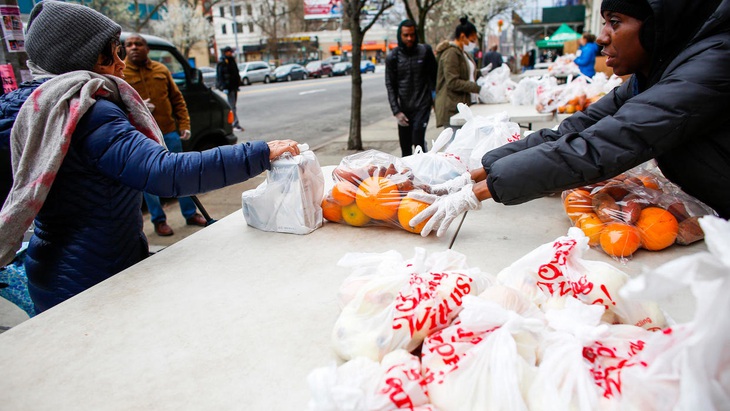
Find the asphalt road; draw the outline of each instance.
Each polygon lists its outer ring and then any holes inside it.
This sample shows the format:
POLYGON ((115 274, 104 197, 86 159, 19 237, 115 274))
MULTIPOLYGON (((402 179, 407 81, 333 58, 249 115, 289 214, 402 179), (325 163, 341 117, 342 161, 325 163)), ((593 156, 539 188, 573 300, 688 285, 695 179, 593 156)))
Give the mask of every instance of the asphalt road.
MULTIPOLYGON (((267 84, 258 83, 240 88, 237 107, 240 123, 245 129, 244 133, 237 132, 240 141, 253 140, 271 140, 289 138, 317 147, 334 138, 347 134, 349 130, 352 85, 350 76, 346 76, 267 84)), ((376 122, 392 115, 389 108, 384 82, 384 73, 363 74, 363 90, 362 111, 363 126, 376 122)))

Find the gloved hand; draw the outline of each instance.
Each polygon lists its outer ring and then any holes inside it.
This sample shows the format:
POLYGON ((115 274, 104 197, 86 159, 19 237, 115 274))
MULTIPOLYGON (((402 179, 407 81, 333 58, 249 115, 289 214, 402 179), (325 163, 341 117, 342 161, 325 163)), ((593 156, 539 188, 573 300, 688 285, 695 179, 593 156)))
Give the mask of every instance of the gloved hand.
POLYGON ((183 130, 180 136, 180 139, 183 140, 188 140, 191 138, 191 134, 190 130, 183 130))
POLYGON ((146 105, 148 109, 151 113, 155 110, 156 106, 150 102, 150 98, 143 100, 144 104, 146 105))
POLYGON ((469 172, 466 172, 461 175, 453 179, 447 181, 443 183, 431 185, 431 194, 435 195, 440 196, 453 193, 459 191, 463 187, 468 184, 473 184, 473 181, 469 172))
POLYGON ((429 235, 432 230, 437 229, 437 236, 440 237, 445 233, 453 220, 465 211, 480 209, 481 203, 472 191, 473 184, 468 184, 459 191, 445 196, 439 196, 418 192, 411 192, 408 195, 417 200, 432 204, 410 220, 409 225, 413 228, 430 217, 428 221, 421 232, 421 236, 425 237, 429 235))
POLYGON ((394 115, 396 117, 398 125, 405 127, 409 125, 409 123, 408 119, 405 115, 404 113, 400 112, 394 115))
POLYGON ((485 76, 491 71, 492 67, 492 63, 489 63, 488 65, 480 69, 480 72, 482 76, 485 76))

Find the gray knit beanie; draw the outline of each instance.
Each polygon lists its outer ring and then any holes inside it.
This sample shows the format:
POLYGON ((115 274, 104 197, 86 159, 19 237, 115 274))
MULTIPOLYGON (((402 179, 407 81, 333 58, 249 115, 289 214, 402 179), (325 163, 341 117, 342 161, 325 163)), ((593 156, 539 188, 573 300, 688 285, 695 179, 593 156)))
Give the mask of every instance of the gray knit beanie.
POLYGON ((44 0, 36 5, 30 13, 25 42, 25 47, 30 60, 42 68, 54 74, 61 74, 77 70, 92 70, 104 48, 112 38, 118 36, 122 27, 102 14, 86 6, 50 0, 44 0))

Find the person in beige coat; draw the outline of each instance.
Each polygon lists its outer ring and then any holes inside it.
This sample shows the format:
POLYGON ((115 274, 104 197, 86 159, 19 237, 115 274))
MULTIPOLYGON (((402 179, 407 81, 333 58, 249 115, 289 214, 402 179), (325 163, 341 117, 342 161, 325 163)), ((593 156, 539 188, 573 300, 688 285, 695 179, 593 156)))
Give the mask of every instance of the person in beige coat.
POLYGON ((436 123, 437 127, 448 126, 450 117, 457 113, 457 103, 473 104, 477 102, 481 88, 475 81, 481 72, 477 67, 471 55, 477 48, 478 37, 476 27, 465 17, 460 19, 460 24, 456 27, 454 40, 450 42, 443 42, 438 45, 436 51, 438 64, 435 105, 436 123))

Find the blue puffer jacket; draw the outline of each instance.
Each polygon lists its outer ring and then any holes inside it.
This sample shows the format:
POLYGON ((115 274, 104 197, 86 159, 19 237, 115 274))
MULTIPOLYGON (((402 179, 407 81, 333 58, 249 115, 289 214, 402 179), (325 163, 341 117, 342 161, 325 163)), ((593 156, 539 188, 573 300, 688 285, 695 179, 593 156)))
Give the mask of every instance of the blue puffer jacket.
POLYGON ((4 95, 0 96, 0 206, 3 204, 11 188, 13 179, 12 174, 10 150, 10 136, 12 128, 18 113, 23 104, 33 91, 43 83, 46 79, 21 83, 16 90, 4 95))
POLYGON ((143 221, 141 213, 142 191, 165 197, 187 196, 216 189, 246 180, 270 168, 268 145, 262 141, 215 148, 204 152, 171 153, 139 132, 131 125, 122 109, 110 101, 100 99, 81 119, 72 137, 72 142, 46 200, 35 221, 36 229, 29 246, 26 262, 30 293, 39 313, 137 263, 148 255, 148 246, 143 230, 143 221))
POLYGON ((576 58, 575 58, 574 62, 579 68, 581 73, 586 76, 592 77, 596 74, 595 69, 596 56, 597 56, 599 49, 598 45, 594 42, 590 42, 580 47, 581 54, 576 58))

